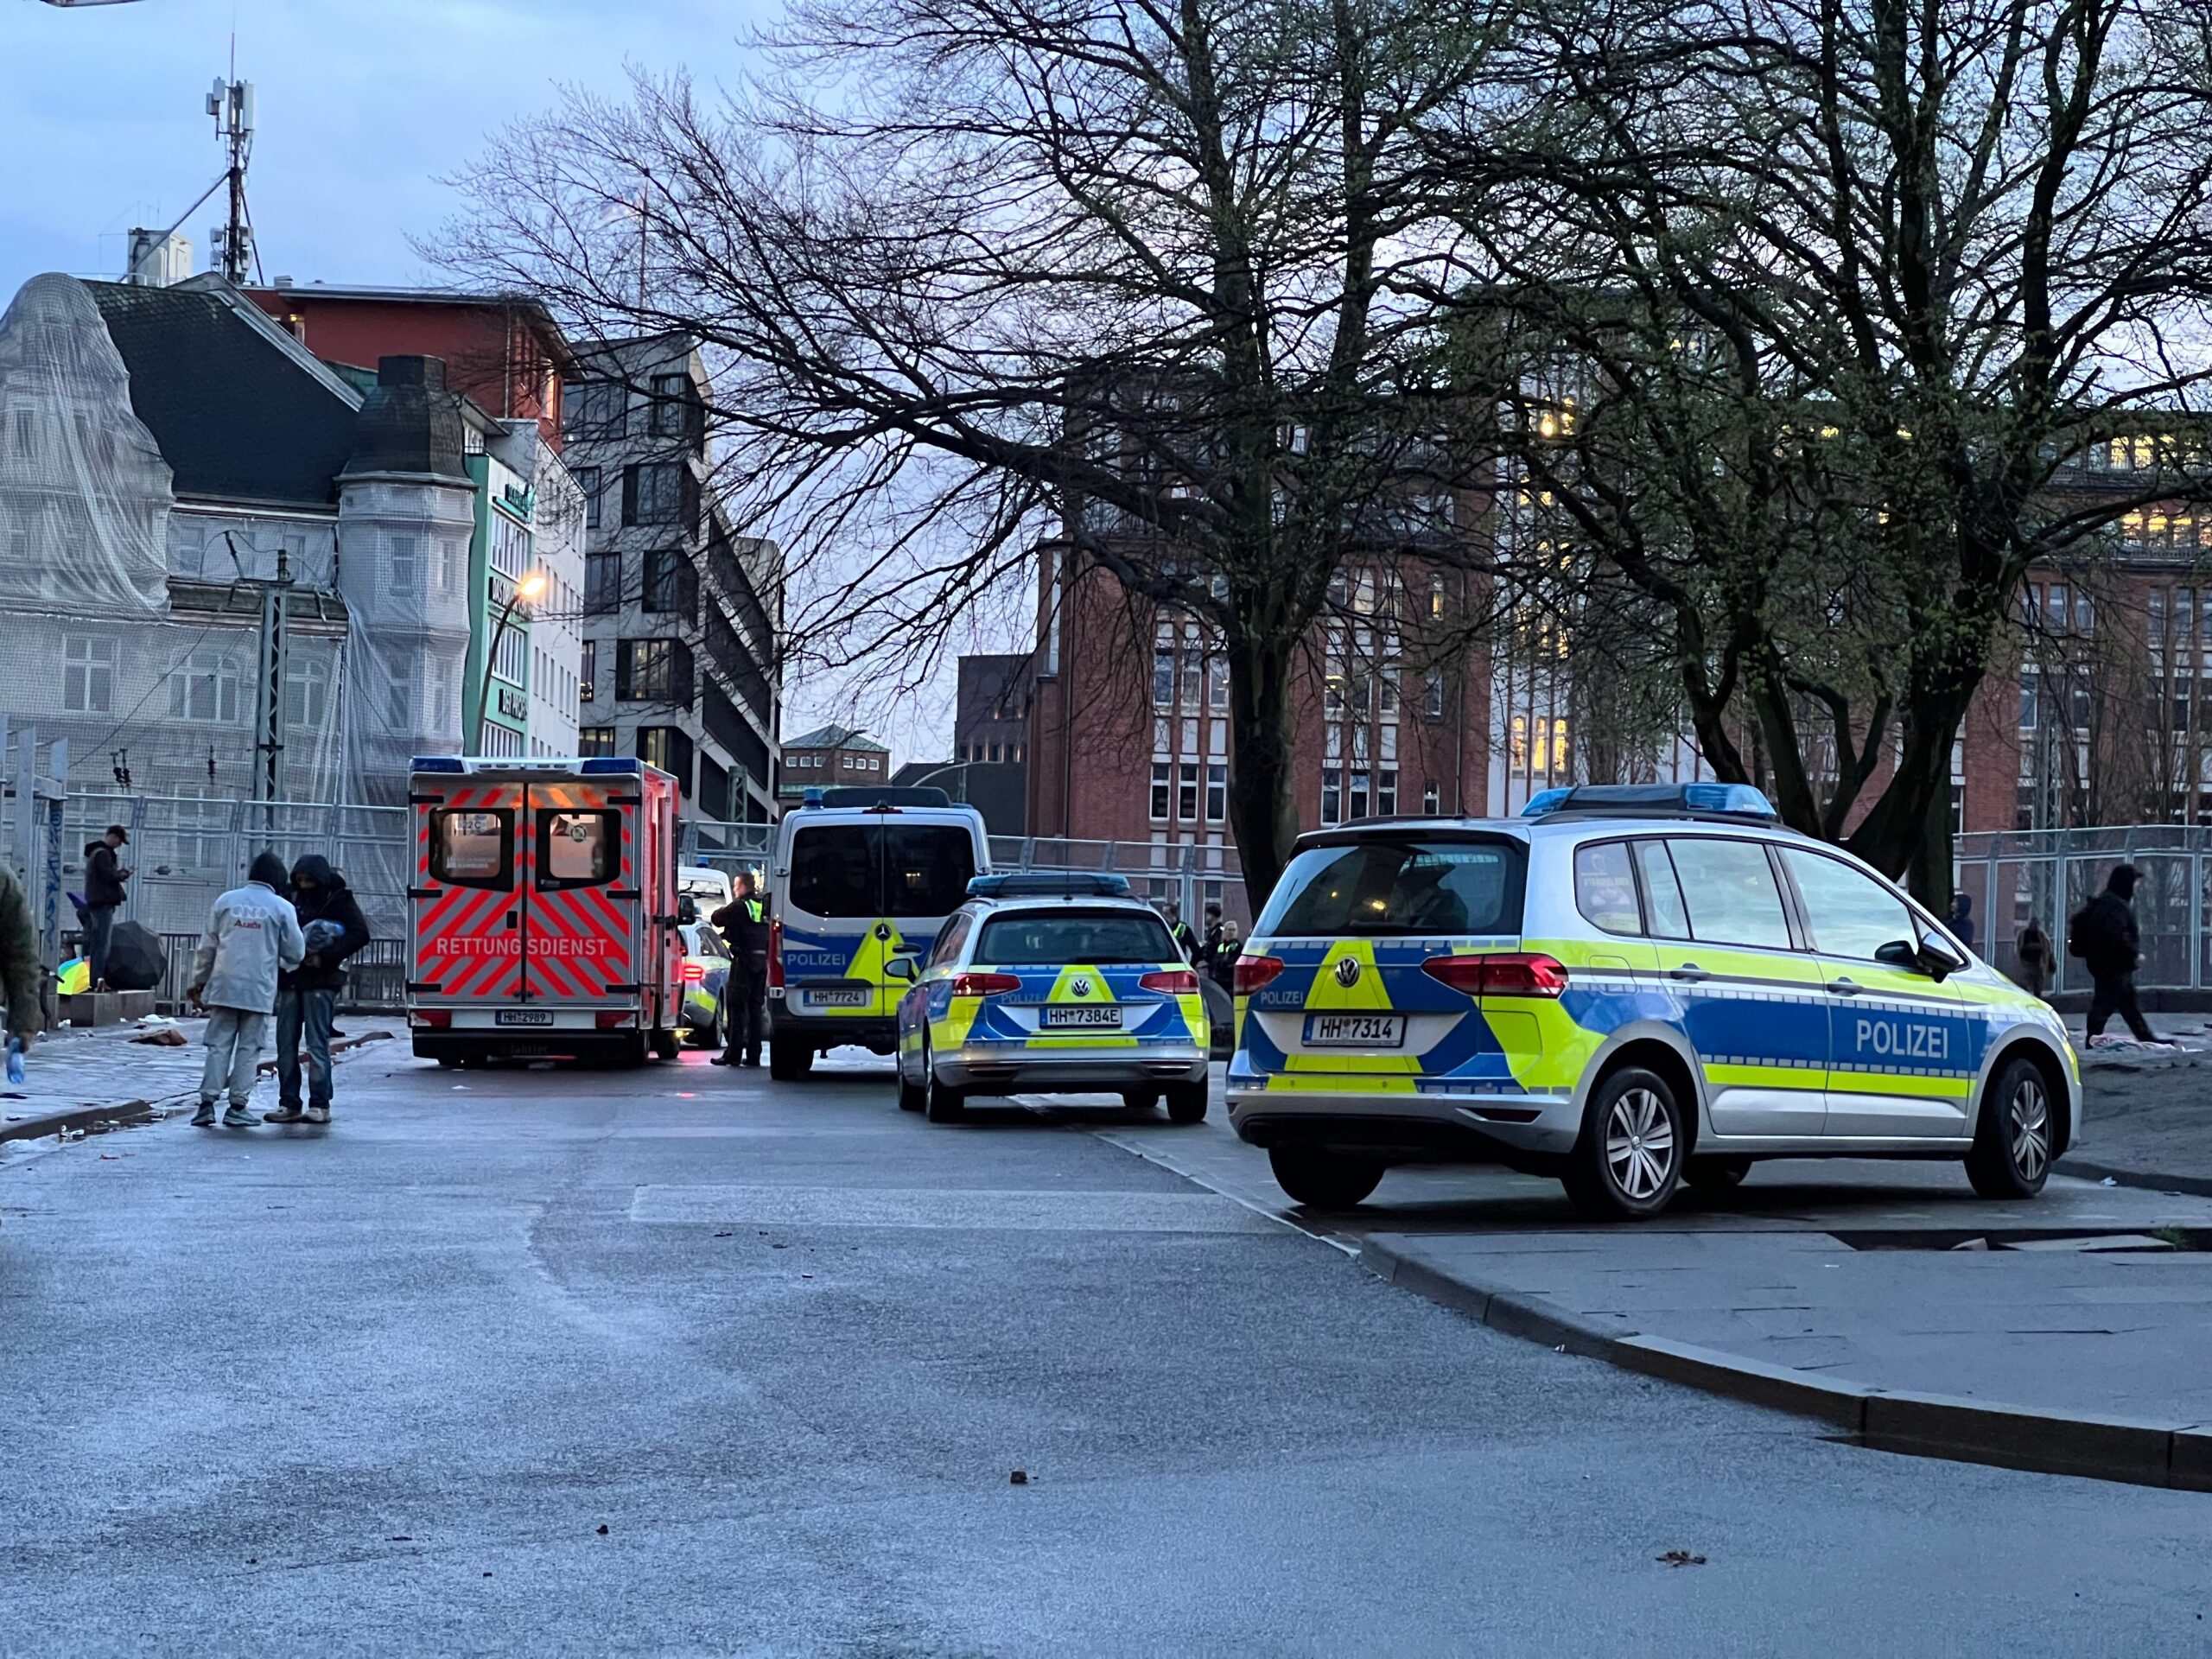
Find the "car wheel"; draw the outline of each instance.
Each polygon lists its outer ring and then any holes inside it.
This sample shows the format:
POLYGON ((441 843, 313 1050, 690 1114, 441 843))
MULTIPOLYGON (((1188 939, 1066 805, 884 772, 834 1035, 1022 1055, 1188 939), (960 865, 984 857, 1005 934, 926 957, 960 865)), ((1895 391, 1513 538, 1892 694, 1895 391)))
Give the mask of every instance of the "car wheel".
POLYGON ((1626 1067, 1605 1077, 1590 1094, 1580 1135, 1560 1177, 1571 1200, 1586 1215, 1601 1219, 1635 1219, 1657 1216, 1670 1201, 1681 1177, 1684 1137, 1681 1110, 1669 1084, 1656 1073, 1637 1067, 1626 1067))
POLYGON ((649 1045, 651 1052, 653 1057, 664 1061, 673 1061, 679 1058, 681 1050, 678 1033, 674 1028, 656 1028, 650 1033, 649 1045))
POLYGON ((1380 1160, 1307 1147, 1275 1147, 1269 1154, 1272 1173, 1280 1186, 1297 1205, 1320 1211, 1355 1208, 1373 1192, 1386 1169, 1380 1160))
POLYGON ((1122 1090, 1122 1097, 1125 1109, 1133 1113, 1143 1113, 1151 1111, 1159 1104, 1161 1097, 1159 1090, 1147 1089, 1135 1089, 1122 1090))
POLYGON ((1974 1143, 1964 1163, 1975 1192, 1986 1198, 2004 1200, 2031 1198, 2042 1192, 2050 1173, 2053 1122, 2049 1084, 2043 1072, 2029 1059, 2010 1060, 1985 1090, 1977 1118, 1974 1143))
POLYGON ((897 1098, 899 1109, 907 1112, 921 1112, 924 1109, 925 1090, 922 1085, 911 1082, 907 1077, 906 1057, 901 1054, 897 1057, 897 1098))
POLYGON ((1171 1085, 1165 1093, 1168 1121, 1178 1125, 1192 1125, 1204 1122, 1208 1108, 1207 1086, 1203 1083, 1171 1085))
POLYGON ((1688 1185, 1700 1191, 1717 1192, 1732 1189, 1740 1185, 1746 1177, 1751 1166, 1751 1160, 1746 1157, 1693 1157, 1685 1164, 1683 1179, 1688 1185))
POLYGON ((772 1037, 769 1043, 769 1067, 772 1078, 780 1081, 792 1081, 804 1078, 810 1070, 814 1058, 814 1049, 800 1040, 772 1037))
POLYGON ((964 1116, 965 1095, 963 1091, 944 1084, 937 1077, 931 1051, 925 1038, 923 1051, 923 1110, 928 1121, 935 1124, 958 1122, 964 1116))

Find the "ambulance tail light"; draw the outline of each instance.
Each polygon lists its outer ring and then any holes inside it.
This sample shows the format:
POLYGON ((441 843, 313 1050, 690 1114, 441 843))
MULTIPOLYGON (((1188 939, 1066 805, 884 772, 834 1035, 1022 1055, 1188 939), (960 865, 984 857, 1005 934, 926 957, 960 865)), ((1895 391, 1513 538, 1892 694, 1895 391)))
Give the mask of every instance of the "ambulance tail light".
POLYGON ((953 982, 952 995, 957 997, 977 997, 1014 991, 1020 988, 1021 982, 1019 976, 1012 974, 969 972, 958 975, 953 982))
POLYGON ((1251 995, 1271 982, 1283 972, 1286 965, 1280 958, 1244 955, 1238 957, 1234 968, 1234 995, 1241 996, 1251 995))
POLYGON ((1194 971, 1186 969, 1154 971, 1142 975, 1138 982, 1141 989, 1170 995, 1179 995, 1196 994, 1199 988, 1198 980, 1194 971))
POLYGON ((409 1016, 410 1026, 418 1028, 434 1030, 450 1029, 452 1022, 452 1011, 448 1009, 419 1009, 411 1012, 409 1016))
POLYGON ((767 985, 770 988, 783 989, 785 983, 783 957, 783 931, 780 919, 770 922, 769 944, 767 960, 767 985))
POLYGON ((682 978, 687 983, 696 984, 703 982, 706 973, 705 966, 699 962, 685 961, 682 969, 682 978))
POLYGON ((1444 984, 1469 995, 1556 998, 1563 995, 1568 982, 1567 968, 1553 957, 1541 953, 1497 953, 1433 957, 1423 963, 1424 971, 1444 984))
POLYGON ((595 1014, 595 1026, 598 1030, 613 1030, 626 1028, 635 1025, 637 1017, 634 1012, 627 1010, 601 1010, 595 1014))

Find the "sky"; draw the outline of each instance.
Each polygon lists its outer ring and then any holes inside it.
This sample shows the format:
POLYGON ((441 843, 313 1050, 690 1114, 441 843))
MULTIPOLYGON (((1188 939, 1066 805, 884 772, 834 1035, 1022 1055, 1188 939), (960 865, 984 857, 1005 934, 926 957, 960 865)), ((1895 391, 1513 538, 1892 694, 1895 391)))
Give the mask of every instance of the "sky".
MULTIPOLYGON (((404 285, 439 280, 411 241, 430 239, 459 205, 442 180, 465 171, 503 124, 552 106, 564 85, 620 93, 632 64, 658 72, 687 67, 702 86, 740 78, 749 59, 739 36, 774 17, 774 0, 149 0, 61 9, 29 0, 0 0, 0 152, 8 167, 0 191, 0 306, 29 276, 48 270, 108 279, 121 276, 132 226, 167 227, 219 175, 225 163, 205 99, 228 67, 235 33, 238 77, 256 83, 258 127, 247 192, 264 274, 298 281, 404 285)), ((861 719, 903 760, 950 753, 952 684, 949 671, 925 696, 878 707, 863 685, 822 681, 786 685, 788 735, 827 718, 861 719)), ((196 269, 205 269, 219 205, 212 200, 186 219, 196 269)))

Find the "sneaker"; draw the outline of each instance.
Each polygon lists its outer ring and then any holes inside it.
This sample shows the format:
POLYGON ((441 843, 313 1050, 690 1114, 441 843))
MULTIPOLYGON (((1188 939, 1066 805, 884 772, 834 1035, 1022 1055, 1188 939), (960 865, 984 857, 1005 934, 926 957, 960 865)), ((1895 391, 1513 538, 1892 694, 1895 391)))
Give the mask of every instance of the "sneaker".
POLYGON ((211 1102, 202 1101, 191 1122, 191 1127, 208 1128, 216 1126, 216 1116, 214 1104, 211 1102))
POLYGON ((245 1128, 257 1126, 259 1121, 251 1110, 242 1104, 232 1103, 225 1113, 221 1122, 223 1128, 245 1128))
POLYGON ((264 1114, 262 1119, 263 1122, 282 1124, 295 1123, 307 1121, 306 1114, 296 1105, 287 1103, 275 1110, 264 1114))
POLYGON ((728 1066, 739 1063, 725 1053, 713 1056, 710 1059, 711 1065, 728 1066))
POLYGON ((310 1103, 305 1113, 305 1121, 313 1124, 327 1125, 331 1121, 331 1108, 326 1103, 310 1103))

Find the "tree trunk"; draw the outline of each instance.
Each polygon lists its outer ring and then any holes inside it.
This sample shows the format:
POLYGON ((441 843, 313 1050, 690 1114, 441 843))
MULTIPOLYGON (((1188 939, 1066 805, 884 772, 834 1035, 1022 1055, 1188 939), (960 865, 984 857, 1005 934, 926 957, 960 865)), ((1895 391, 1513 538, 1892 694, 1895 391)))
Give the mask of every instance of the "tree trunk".
POLYGON ((1231 642, 1228 649, 1233 747, 1229 780, 1229 814, 1253 918, 1256 920, 1278 880, 1298 832, 1294 760, 1292 741, 1293 642, 1274 640, 1231 642))

